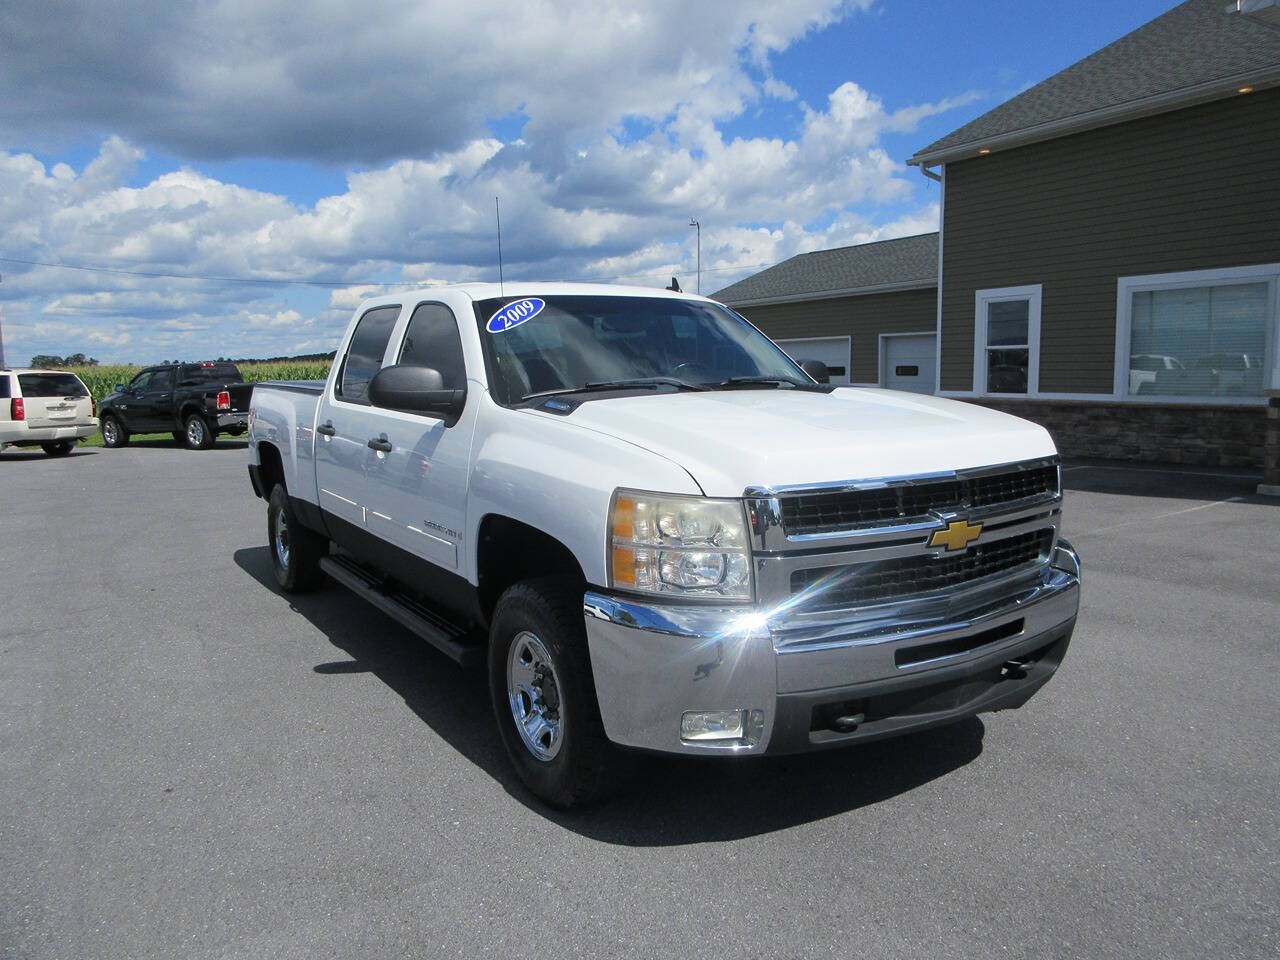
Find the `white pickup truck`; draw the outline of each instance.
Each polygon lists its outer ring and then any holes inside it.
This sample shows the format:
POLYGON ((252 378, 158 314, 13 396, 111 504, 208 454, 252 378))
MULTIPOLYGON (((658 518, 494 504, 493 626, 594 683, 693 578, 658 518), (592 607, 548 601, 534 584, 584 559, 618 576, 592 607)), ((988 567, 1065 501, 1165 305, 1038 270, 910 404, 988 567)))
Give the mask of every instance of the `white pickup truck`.
POLYGON ((1060 531, 1062 495, 1056 449, 1042 427, 979 406, 921 395, 820 384, 742 317, 709 299, 646 289, 568 284, 437 287, 369 300, 353 316, 326 381, 260 384, 253 393, 249 433, 252 488, 266 502, 270 551, 278 583, 286 592, 314 588, 327 574, 460 662, 485 663, 500 735, 524 784, 551 805, 570 806, 597 796, 614 782, 619 749, 737 757, 827 748, 881 738, 1023 704, 1052 676, 1065 654, 1077 615, 1081 564, 1060 531))

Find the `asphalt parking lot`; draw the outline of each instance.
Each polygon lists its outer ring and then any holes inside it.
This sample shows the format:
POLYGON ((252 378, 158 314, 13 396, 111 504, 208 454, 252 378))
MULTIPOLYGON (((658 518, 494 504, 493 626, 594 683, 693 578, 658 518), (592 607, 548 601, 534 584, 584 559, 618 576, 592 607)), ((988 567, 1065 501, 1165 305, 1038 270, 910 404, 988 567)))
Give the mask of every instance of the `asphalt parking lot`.
POLYGON ((1205 472, 1162 473, 1083 464, 1068 468, 1067 531, 1085 558, 1086 584, 1075 640, 1059 675, 1026 708, 840 753, 737 764, 655 760, 612 805, 569 817, 531 801, 508 770, 478 675, 468 675, 340 588, 292 601, 274 590, 265 546, 264 507, 250 494, 243 444, 225 442, 206 454, 156 446, 80 451, 60 461, 13 450, 0 455, 0 652, 0 954, 17 957, 658 957, 1274 957, 1280 932, 1280 736, 1280 503, 1253 497, 1255 481, 1205 472))

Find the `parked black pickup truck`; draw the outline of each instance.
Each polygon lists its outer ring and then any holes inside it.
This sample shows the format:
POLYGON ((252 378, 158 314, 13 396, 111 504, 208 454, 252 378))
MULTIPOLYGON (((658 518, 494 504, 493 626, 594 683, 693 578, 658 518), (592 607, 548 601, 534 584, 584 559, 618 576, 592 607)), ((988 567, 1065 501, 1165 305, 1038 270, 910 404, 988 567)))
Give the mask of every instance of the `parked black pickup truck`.
POLYGON ((192 449, 206 449, 212 446, 218 433, 241 434, 245 433, 253 385, 245 382, 234 364, 221 361, 149 367, 138 373, 128 385, 117 384, 114 393, 103 401, 100 408, 100 426, 106 447, 123 447, 134 433, 171 432, 175 440, 192 449))

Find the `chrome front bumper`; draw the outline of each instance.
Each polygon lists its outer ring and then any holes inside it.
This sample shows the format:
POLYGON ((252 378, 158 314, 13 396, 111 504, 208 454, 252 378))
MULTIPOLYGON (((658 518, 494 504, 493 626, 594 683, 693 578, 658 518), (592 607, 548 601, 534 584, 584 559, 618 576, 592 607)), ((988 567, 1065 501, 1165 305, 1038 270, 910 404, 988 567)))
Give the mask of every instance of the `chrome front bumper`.
POLYGON ((604 731, 617 744, 648 750, 691 754, 788 752, 901 733, 1023 703, 1051 677, 1066 650, 1078 609, 1081 572, 1079 556, 1061 537, 1039 579, 940 621, 890 623, 830 618, 798 628, 786 609, 773 611, 750 607, 646 603, 593 591, 584 597, 584 619, 604 731), (751 741, 682 741, 681 716, 688 710, 761 710, 764 727, 751 741), (819 719, 835 710, 864 718, 852 729, 824 729, 819 719))

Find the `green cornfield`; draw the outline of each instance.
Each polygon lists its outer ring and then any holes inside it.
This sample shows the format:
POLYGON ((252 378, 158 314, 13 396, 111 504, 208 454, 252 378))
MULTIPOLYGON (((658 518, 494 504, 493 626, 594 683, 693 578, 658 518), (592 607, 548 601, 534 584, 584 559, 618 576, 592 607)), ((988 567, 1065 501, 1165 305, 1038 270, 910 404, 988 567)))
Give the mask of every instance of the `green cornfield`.
MULTIPOLYGON (((327 377, 330 363, 326 360, 309 361, 251 362, 237 365, 245 381, 256 382, 267 380, 321 380, 327 377)), ((127 384, 143 367, 138 365, 100 365, 67 368, 83 381, 97 402, 111 394, 116 383, 127 384)))

